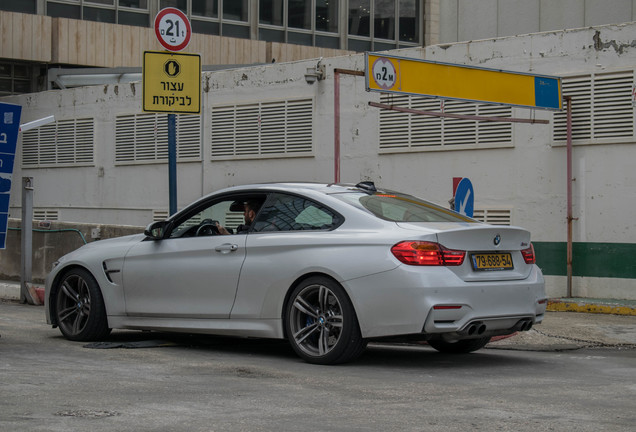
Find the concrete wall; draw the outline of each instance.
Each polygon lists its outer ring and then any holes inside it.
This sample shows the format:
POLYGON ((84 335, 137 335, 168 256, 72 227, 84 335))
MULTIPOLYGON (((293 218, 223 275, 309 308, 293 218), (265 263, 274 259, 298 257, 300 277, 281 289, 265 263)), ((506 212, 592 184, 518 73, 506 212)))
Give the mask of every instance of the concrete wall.
MULTIPOLYGON (((178 192, 180 208, 202 195, 225 186, 245 183, 292 180, 333 182, 334 68, 365 70, 362 54, 324 59, 328 78, 309 86, 303 77, 307 67, 315 66, 315 60, 206 73, 203 78, 201 157, 198 161, 178 164, 178 192), (313 151, 300 157, 276 156, 210 158, 212 105, 278 100, 301 97, 314 100, 313 151)), ((514 125, 512 141, 502 146, 472 148, 467 146, 388 152, 379 150, 379 110, 367 104, 380 101, 380 94, 367 92, 364 78, 344 75, 341 81, 341 181, 373 180, 382 185, 444 203, 452 196, 452 177, 469 177, 475 186, 476 208, 502 208, 511 210, 512 224, 530 228, 534 242, 563 245, 566 239, 566 148, 553 140, 553 113, 515 108, 512 116, 550 120, 550 125, 514 125)), ((23 122, 54 114, 60 119, 90 116, 95 118, 95 161, 88 166, 21 168, 20 154, 16 158, 16 178, 27 176, 34 178, 34 207, 59 210, 60 220, 145 226, 156 210, 168 210, 167 164, 163 163, 127 165, 114 163, 115 118, 118 113, 141 113, 140 84, 113 85, 3 98, 24 107, 23 122)), ((633 71, 636 67, 636 24, 620 25, 409 49, 395 52, 402 56, 493 68, 563 76, 596 72, 633 71)), ((636 244, 636 223, 632 198, 636 196, 635 145, 634 138, 600 143, 577 142, 574 149, 574 241, 583 244, 636 244)), ((636 277, 631 266, 627 273, 589 275, 575 289, 574 294, 603 297, 636 298, 636 277)), ((565 280, 559 272, 549 275, 549 292, 554 296, 565 295, 565 280)), ((11 214, 19 215, 19 189, 12 190, 11 214)))
POLYGON ((631 0, 499 0, 440 0, 439 43, 476 40, 541 32, 628 22, 636 20, 636 1, 631 0))
MULTIPOLYGON (((56 222, 44 224, 40 222, 33 222, 32 283, 43 283, 54 262, 62 256, 80 247, 85 243, 132 234, 143 232, 143 227, 56 222)), ((6 249, 0 251, 0 280, 20 280, 21 260, 21 244, 22 238, 21 221, 17 219, 9 219, 9 228, 7 239, 6 249)))

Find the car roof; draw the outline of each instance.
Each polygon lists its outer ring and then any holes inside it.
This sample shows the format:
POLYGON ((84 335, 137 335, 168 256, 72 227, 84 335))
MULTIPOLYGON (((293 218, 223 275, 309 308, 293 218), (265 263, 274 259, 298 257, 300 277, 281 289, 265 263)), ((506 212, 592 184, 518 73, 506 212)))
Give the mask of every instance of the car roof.
POLYGON ((273 182, 271 183, 263 183, 247 184, 229 187, 217 190, 200 198, 169 217, 169 219, 174 219, 183 211, 189 208, 195 207, 200 205, 213 197, 220 197, 231 194, 238 195, 243 195, 245 199, 258 193, 280 192, 304 194, 309 195, 323 194, 327 196, 338 193, 354 193, 369 192, 368 186, 373 185, 373 191, 375 191, 375 187, 372 182, 363 182, 356 185, 352 184, 319 183, 315 182, 273 182))
POLYGON ((237 192, 249 190, 264 190, 262 191, 281 190, 291 192, 315 191, 328 194, 357 191, 359 192, 363 190, 352 184, 319 183, 309 182, 274 182, 272 183, 266 183, 248 184, 226 188, 215 192, 214 194, 229 192, 237 192))

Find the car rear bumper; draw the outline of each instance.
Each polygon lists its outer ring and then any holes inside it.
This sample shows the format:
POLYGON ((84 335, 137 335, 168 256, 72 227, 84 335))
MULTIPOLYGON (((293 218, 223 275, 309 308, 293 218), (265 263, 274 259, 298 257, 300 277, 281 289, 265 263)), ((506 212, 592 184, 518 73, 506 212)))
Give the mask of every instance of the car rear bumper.
POLYGON ((543 277, 538 267, 534 266, 528 277, 522 280, 475 282, 465 282, 443 266, 426 268, 407 266, 401 266, 394 270, 345 282, 344 286, 349 291, 357 313, 363 337, 368 338, 414 334, 422 334, 424 339, 442 337, 451 340, 507 334, 526 329, 542 321, 547 305, 543 277))

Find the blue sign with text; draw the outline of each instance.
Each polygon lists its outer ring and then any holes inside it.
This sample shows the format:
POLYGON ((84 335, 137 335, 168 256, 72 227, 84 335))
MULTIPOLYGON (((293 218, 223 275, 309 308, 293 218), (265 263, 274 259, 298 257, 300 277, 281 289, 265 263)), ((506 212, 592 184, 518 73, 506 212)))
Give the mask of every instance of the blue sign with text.
POLYGON ((18 134, 20 126, 21 106, 12 104, 0 103, 0 249, 5 249, 6 245, 6 238, 8 223, 11 184, 17 143, 18 134))
POLYGON ((455 194, 455 211, 468 217, 473 217, 474 209, 474 193, 473 186, 471 182, 468 178, 462 178, 457 187, 455 194))

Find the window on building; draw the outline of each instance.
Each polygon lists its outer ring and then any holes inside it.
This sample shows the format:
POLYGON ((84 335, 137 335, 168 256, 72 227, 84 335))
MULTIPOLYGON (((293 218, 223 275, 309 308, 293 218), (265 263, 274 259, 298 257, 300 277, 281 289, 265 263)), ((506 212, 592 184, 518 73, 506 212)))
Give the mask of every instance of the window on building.
POLYGON ((349 34, 359 36, 370 36, 370 30, 371 8, 370 0, 349 0, 349 14, 348 18, 349 24, 349 34))
POLYGON ((81 10, 81 6, 77 2, 76 4, 62 3, 52 1, 48 1, 46 5, 46 12, 48 16, 54 17, 58 17, 76 19, 81 19, 82 15, 81 10))
POLYGON ((83 10, 83 19, 91 21, 111 23, 116 23, 116 11, 113 9, 97 8, 85 7, 83 10))
POLYGON ((395 2, 392 0, 375 0, 374 11, 374 37, 381 39, 395 39, 395 2))
POLYGON ((315 15, 315 30, 318 31, 335 33, 338 32, 338 1, 334 0, 316 0, 315 15))
POLYGON ((248 22, 248 13, 249 7, 248 0, 223 0, 223 18, 230 20, 248 22))
POLYGON ((288 26, 294 28, 311 30, 311 6, 312 0, 288 0, 288 26))
POLYGON ((192 15, 196 17, 201 17, 218 18, 218 0, 192 0, 192 15))
POLYGON ((335 0, 261 0, 259 4, 259 39, 275 42, 285 42, 295 44, 333 48, 340 48, 340 37, 339 32, 341 19, 339 15, 339 2, 335 0))
POLYGON ((7 62, 0 62, 0 96, 4 96, 13 94, 30 93, 34 91, 33 84, 33 68, 30 64, 7 62))
POLYGON ((147 0, 46 0, 45 4, 46 10, 46 15, 53 17, 59 17, 120 24, 129 25, 142 26, 146 27, 150 25, 150 18, 147 0))
POLYGON ((10 11, 11 12, 26 13, 35 14, 37 11, 37 0, 22 0, 18 1, 0 1, 0 10, 10 11))
POLYGON ((392 49, 399 47, 414 46, 420 41, 420 19, 422 0, 401 0, 397 1, 391 0, 350 0, 348 12, 348 37, 347 45, 348 49, 357 51, 366 50, 378 51, 392 49))
POLYGON ((284 0, 261 0, 259 3, 259 23, 272 25, 279 26, 283 26, 284 0))
POLYGON ((118 4, 120 6, 132 8, 142 9, 147 10, 148 8, 148 0, 119 0, 118 4))
POLYGON ((198 33, 221 35, 231 37, 243 38, 250 39, 249 12, 249 0, 181 0, 184 4, 183 11, 189 10, 191 23, 193 32, 198 33))
POLYGON ((170 7, 178 9, 185 13, 187 12, 187 0, 161 0, 160 3, 160 9, 162 9, 170 7))
POLYGON ((416 0, 400 0, 399 5, 399 40, 405 42, 419 42, 419 38, 420 8, 420 2, 416 0))

